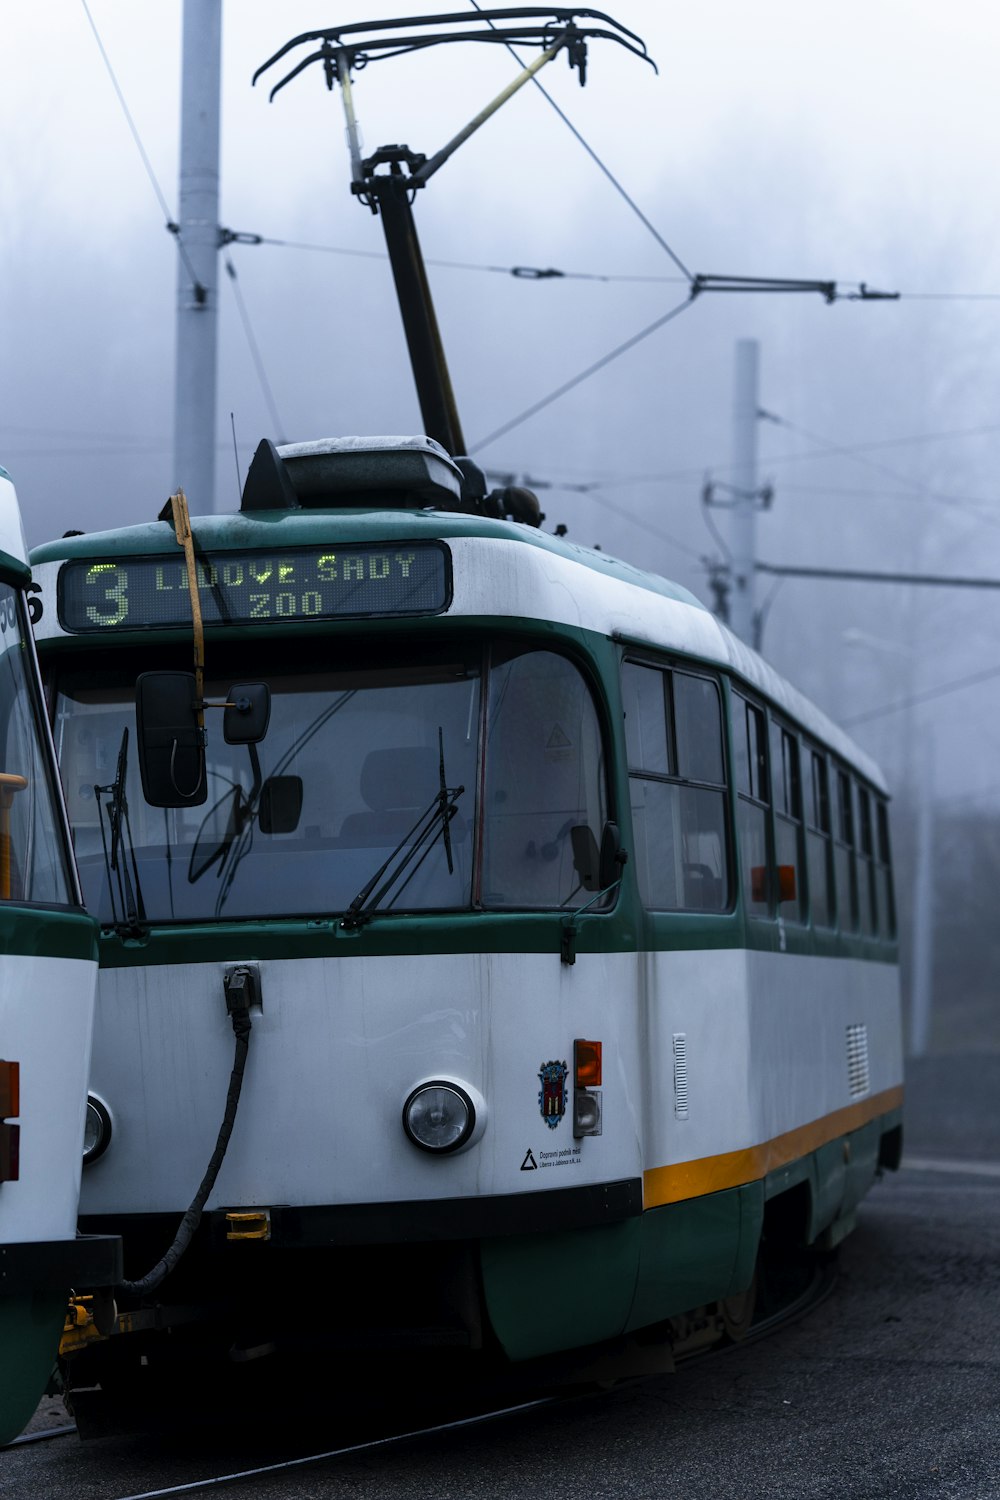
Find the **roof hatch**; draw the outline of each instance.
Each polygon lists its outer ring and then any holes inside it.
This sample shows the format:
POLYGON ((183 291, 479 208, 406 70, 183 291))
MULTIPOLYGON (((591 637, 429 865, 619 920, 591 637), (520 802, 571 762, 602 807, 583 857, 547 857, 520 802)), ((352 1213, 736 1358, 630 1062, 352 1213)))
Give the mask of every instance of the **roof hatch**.
POLYGON ((438 442, 424 435, 406 436, 347 436, 277 446, 266 438, 259 443, 249 470, 241 499, 241 511, 304 509, 413 509, 426 507, 498 517, 507 515, 536 527, 543 518, 533 493, 513 486, 488 494, 484 472, 468 457, 452 458, 438 442))

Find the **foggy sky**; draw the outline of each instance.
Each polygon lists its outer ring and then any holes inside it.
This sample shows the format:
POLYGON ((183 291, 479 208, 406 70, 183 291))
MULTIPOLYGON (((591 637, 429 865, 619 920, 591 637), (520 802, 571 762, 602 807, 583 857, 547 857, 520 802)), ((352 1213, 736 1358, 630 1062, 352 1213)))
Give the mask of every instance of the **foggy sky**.
MULTIPOLYGON (((760 339, 762 384, 761 470, 776 494, 759 527, 759 555, 769 561, 1000 576, 998 341, 1000 302, 995 165, 1000 144, 994 90, 1000 11, 981 0, 945 9, 928 0, 803 5, 787 0, 721 0, 708 11, 652 0, 621 0, 612 13, 646 38, 660 75, 608 44, 593 43, 585 91, 559 59, 542 79, 691 271, 825 278, 905 293, 899 302, 825 304, 819 297, 707 297, 615 364, 476 456, 491 469, 600 489, 542 491, 550 524, 708 595, 703 559, 720 551, 699 514, 703 475, 725 480, 731 457, 732 366, 737 338, 760 339), (943 300, 926 294, 994 294, 995 300, 943 300)), ((44 8, 0 8, 5 83, 0 99, 0 460, 17 482, 29 541, 153 518, 170 489, 176 253, 78 0, 54 0, 44 8)), ((230 251, 282 424, 274 431, 226 275, 220 275, 219 488, 223 504, 237 503, 230 412, 236 425, 241 472, 261 435, 297 439, 344 433, 419 431, 420 422, 386 262, 272 246, 230 251)), ((625 276, 676 276, 676 269, 533 88, 526 89, 453 158, 419 196, 415 212, 427 257, 625 276)), ((341 104, 312 69, 270 104, 251 71, 297 30, 410 8, 227 0, 224 9, 222 224, 270 237, 381 252, 380 224, 350 197, 341 104)), ((786 581, 768 606, 765 653, 802 688, 844 721, 1000 664, 996 595, 786 581)), ((524 281, 484 270, 430 270, 467 438, 472 444, 680 301, 683 285, 572 280, 524 281)), ((430 154, 510 78, 514 66, 499 48, 457 47, 373 64, 354 80, 366 150, 397 140, 430 154)), ((939 796, 1000 802, 998 680, 873 720, 852 730, 894 777, 905 776, 932 732, 939 796)), ((176 204, 181 4, 91 0, 91 9, 169 206, 176 204)))

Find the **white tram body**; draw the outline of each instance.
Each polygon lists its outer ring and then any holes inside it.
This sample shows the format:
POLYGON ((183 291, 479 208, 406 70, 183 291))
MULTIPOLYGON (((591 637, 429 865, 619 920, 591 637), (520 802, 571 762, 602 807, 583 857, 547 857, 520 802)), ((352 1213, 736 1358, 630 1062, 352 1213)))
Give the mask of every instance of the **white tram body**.
POLYGON ((120 1273, 120 1260, 106 1241, 77 1239, 77 1219, 97 972, 96 924, 86 916, 69 852, 68 830, 41 693, 25 595, 30 575, 16 495, 10 477, 0 468, 0 1444, 14 1438, 31 1415, 52 1372, 71 1288, 113 1282, 120 1273))
MULTIPOLYGON (((81 1210, 88 1228, 122 1233, 131 1276, 162 1252, 214 1145, 232 1059, 224 986, 239 966, 253 971, 252 1040, 233 1134, 193 1247, 157 1295, 161 1328, 173 1298, 186 1309, 172 1347, 211 1348, 212 1309, 227 1294, 226 1347, 301 1348, 326 1284, 352 1287, 316 1338, 322 1348, 493 1347, 515 1361, 627 1336, 746 1293, 763 1239, 834 1246, 881 1167, 897 1165, 901 1146, 902 1050, 884 783, 878 769, 843 733, 682 589, 524 526, 435 505, 385 478, 339 495, 328 477, 310 486, 307 461, 341 451, 334 443, 279 450, 299 503, 193 520, 206 639, 206 699, 266 680, 272 708, 257 779, 208 716, 208 798, 195 808, 147 807, 134 760, 126 768, 138 902, 127 917, 114 907, 91 791, 112 764, 143 670, 185 668, 191 653, 182 557, 168 522, 52 543, 35 555, 44 608, 37 630, 86 893, 104 925, 91 1091, 107 1112, 107 1148, 85 1170, 81 1210), (407 877, 390 882, 413 819, 439 795, 448 808, 407 877), (392 569, 415 570, 425 561, 444 581, 416 603, 378 593, 392 569), (391 888, 377 899, 365 883, 386 861, 391 888), (348 608, 335 585, 368 590, 348 608), (252 1331, 233 1308, 252 1295, 252 1331), (192 1333, 190 1307, 201 1296, 205 1315, 192 1333), (432 1118, 412 1112, 426 1085, 432 1118)), ((126 1338, 87 1349, 83 1383, 127 1366, 126 1338)), ((155 1365, 162 1331, 134 1344, 155 1365)))

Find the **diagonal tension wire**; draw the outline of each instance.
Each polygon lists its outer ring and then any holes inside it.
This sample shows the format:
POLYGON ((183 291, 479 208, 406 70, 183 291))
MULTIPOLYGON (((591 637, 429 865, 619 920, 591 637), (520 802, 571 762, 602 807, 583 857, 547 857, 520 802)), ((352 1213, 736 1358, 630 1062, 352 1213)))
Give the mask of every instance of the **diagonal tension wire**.
POLYGON ((134 142, 164 217, 166 228, 176 237, 178 252, 195 290, 203 289, 181 239, 178 226, 172 215, 141 138, 86 0, 80 0, 134 142))
MULTIPOLYGON (((693 275, 594 150, 535 75, 531 80, 569 130, 683 275, 689 285, 693 284, 693 275)), ((505 41, 505 46, 522 70, 526 65, 511 44, 505 41)), ((482 15, 482 8, 478 0, 471 0, 472 7, 482 15)), ((496 30, 492 20, 486 19, 491 29, 496 30)))
POLYGON ((618 505, 600 492, 590 492, 589 498, 598 505, 610 511, 631 525, 645 531, 656 538, 669 544, 676 549, 701 562, 701 553, 665 530, 637 515, 626 507, 618 505))
MULTIPOLYGON (((608 273, 591 273, 524 266, 511 266, 425 257, 425 264, 436 267, 502 274, 525 280, 581 280, 605 283, 689 284, 687 277, 608 273)), ((252 243, 309 251, 371 259, 387 260, 387 252, 288 240, 266 236, 254 236, 252 243)))
POLYGON ((1000 667, 993 667, 916 694, 889 704, 885 704, 861 714, 840 721, 844 727, 854 727, 893 714, 951 694, 964 688, 997 678, 1000 674, 1000 667))
POLYGON ((678 316, 693 304, 691 297, 686 299, 559 387, 477 442, 468 449, 470 456, 524 422, 586 380, 678 316))
POLYGON ((285 429, 279 414, 260 351, 251 323, 236 271, 232 261, 228 255, 224 258, 224 265, 231 284, 238 311, 261 388, 278 441, 283 442, 285 429))
MULTIPOLYGON (((966 500, 934 489, 879 461, 866 456, 863 450, 883 446, 893 446, 891 442, 850 446, 835 443, 778 415, 769 412, 760 414, 765 419, 818 445, 821 453, 848 458, 855 463, 892 479, 906 488, 912 495, 975 515, 981 523, 997 525, 997 517, 982 514, 982 502, 966 500)), ((905 441, 919 441, 919 438, 905 441)), ((972 433, 978 429, 968 429, 972 433)))

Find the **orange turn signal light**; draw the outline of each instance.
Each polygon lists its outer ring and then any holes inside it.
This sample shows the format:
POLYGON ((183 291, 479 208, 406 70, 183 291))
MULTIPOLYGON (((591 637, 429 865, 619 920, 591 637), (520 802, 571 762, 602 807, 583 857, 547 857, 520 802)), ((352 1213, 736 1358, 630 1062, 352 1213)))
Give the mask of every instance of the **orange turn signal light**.
POLYGON ((602 1043, 598 1041, 575 1039, 574 1047, 575 1088, 593 1088, 600 1087, 602 1083, 602 1043))

